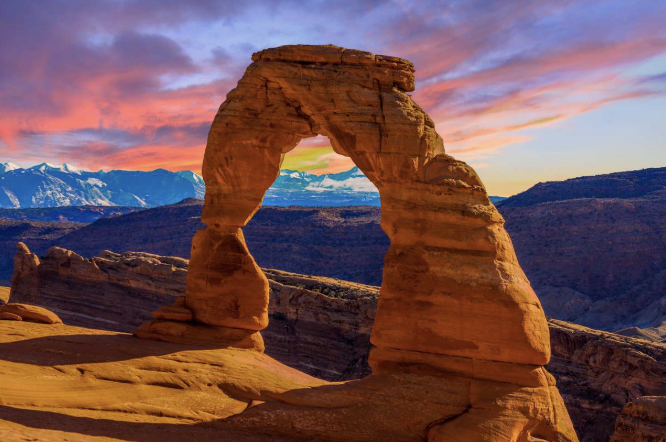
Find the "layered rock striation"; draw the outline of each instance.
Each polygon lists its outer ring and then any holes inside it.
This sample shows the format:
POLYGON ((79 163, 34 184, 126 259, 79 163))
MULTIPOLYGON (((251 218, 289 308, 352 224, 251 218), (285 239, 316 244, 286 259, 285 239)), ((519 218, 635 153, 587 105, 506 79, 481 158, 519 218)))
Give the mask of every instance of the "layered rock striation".
MULTIPOLYGON (((622 434, 615 429, 616 422, 632 420, 624 417, 623 409, 633 402, 640 401, 643 396, 659 396, 666 397, 666 345, 600 331, 558 320, 549 320, 553 356, 547 369, 558 379, 558 385, 581 440, 588 442, 607 442, 614 433, 622 434)), ((639 441, 642 439, 615 437, 615 441, 639 441)), ((660 431, 666 436, 666 425, 661 424, 660 431)))
POLYGON ((646 396, 640 398, 624 407, 622 415, 618 417, 615 431, 610 442, 622 442, 626 441, 639 442, 663 442, 666 438, 666 396, 646 396))
POLYGON ((150 316, 150 312, 167 299, 174 300, 182 294, 187 271, 187 260, 175 257, 160 257, 152 254, 133 252, 118 254, 107 251, 92 259, 87 259, 69 250, 53 246, 41 259, 32 253, 24 243, 18 243, 10 297, 10 301, 46 306, 68 322, 87 327, 129 331, 143 324, 150 316))

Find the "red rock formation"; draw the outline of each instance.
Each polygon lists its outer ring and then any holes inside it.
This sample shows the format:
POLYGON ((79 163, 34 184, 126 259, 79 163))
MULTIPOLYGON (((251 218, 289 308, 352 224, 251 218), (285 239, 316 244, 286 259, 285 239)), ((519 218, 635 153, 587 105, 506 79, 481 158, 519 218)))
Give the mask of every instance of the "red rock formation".
POLYGON ((23 320, 48 324, 59 324, 63 322, 56 314, 42 307, 32 305, 17 303, 10 303, 0 306, 0 319, 9 320, 23 320))
POLYGON ((622 415, 618 417, 614 434, 610 442, 662 442, 666 441, 666 396, 645 396, 637 399, 633 402, 624 407, 622 415))
POLYGON ((51 244, 55 240, 70 232, 75 231, 86 225, 80 223, 58 222, 49 222, 17 221, 0 218, 0 285, 9 285, 12 273, 13 266, 12 258, 15 254, 17 242, 24 242, 29 243, 32 249, 41 252, 45 251, 51 244))
POLYGON ((19 244, 15 259, 16 265, 13 277, 10 297, 11 301, 45 306, 61 315, 67 322, 95 328, 104 328, 122 331, 131 331, 149 319, 151 311, 167 300, 171 301, 183 294, 187 268, 187 260, 175 257, 160 257, 151 254, 130 252, 121 255, 106 251, 101 253, 99 257, 87 259, 69 250, 53 247, 40 259, 30 252, 25 245, 19 244))
MULTIPOLYGON (((372 333, 373 349, 369 358, 374 375, 440 370, 443 382, 457 383, 454 378, 463 379, 453 395, 464 407, 441 411, 440 419, 427 426, 427 438, 432 441, 474 440, 513 441, 530 439, 577 440, 553 378, 543 368, 550 358, 548 330, 543 310, 518 263, 501 216, 489 200, 481 181, 471 167, 444 154, 444 145, 431 120, 407 94, 414 89, 413 65, 405 60, 331 46, 286 46, 257 52, 241 80, 218 111, 210 131, 202 170, 207 189, 202 219, 206 225, 193 238, 185 304, 193 312, 194 324, 157 318, 138 329, 137 336, 179 341, 185 333, 209 334, 212 342, 227 334, 223 345, 232 345, 240 330, 244 330, 241 347, 251 338, 257 350, 262 350, 259 331, 268 325, 269 283, 247 248, 242 230, 260 206, 264 194, 278 175, 283 156, 304 138, 327 135, 337 153, 350 157, 379 190, 382 201, 382 226, 392 243, 386 256, 380 299, 372 333)), ((252 419, 277 430, 270 413, 257 412, 252 419)), ((296 411, 287 419, 315 418, 296 411)))
POLYGON ((14 295, 15 299, 21 298, 23 302, 31 303, 36 301, 36 297, 38 293, 38 288, 40 284, 38 272, 38 268, 40 264, 40 260, 36 254, 32 253, 24 243, 18 241, 17 246, 17 252, 14 258, 14 268, 11 283, 12 287, 14 287, 10 296, 14 295))

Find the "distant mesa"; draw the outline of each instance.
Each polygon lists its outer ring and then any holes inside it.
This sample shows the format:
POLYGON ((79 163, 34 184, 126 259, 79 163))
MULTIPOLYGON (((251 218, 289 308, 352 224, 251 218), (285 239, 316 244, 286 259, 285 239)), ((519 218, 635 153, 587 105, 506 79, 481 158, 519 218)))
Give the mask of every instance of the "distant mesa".
POLYGON ((551 202, 570 200, 595 198, 600 199, 606 198, 621 199, 627 199, 644 197, 650 194, 666 193, 666 168, 649 168, 640 170, 619 172, 592 176, 587 176, 557 181, 539 183, 525 191, 502 201, 502 207, 522 207, 551 202))
POLYGON ((540 183, 528 190, 499 203, 498 207, 505 219, 521 263, 549 316, 602 330, 619 331, 626 335, 658 340, 666 338, 666 303, 663 298, 666 280, 666 168, 646 169, 583 177, 555 182, 540 183))

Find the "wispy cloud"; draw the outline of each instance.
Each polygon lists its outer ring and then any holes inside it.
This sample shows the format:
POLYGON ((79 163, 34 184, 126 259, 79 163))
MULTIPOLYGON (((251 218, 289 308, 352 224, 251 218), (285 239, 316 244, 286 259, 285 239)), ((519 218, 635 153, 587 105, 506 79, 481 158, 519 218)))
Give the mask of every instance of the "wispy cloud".
MULTIPOLYGON (((418 87, 413 96, 433 117, 450 153, 478 162, 496 154, 503 146, 528 141, 542 128, 613 103, 666 93, 663 71, 650 75, 630 75, 627 68, 666 52, 666 4, 647 0, 628 2, 622 0, 558 1, 502 0, 439 1, 423 3, 366 1, 314 2, 305 7, 295 1, 272 2, 266 1, 231 2, 211 0, 178 1, 174 0, 75 0, 68 2, 0 2, 0 156, 17 161, 68 162, 90 168, 199 169, 209 125, 220 103, 242 74, 251 51, 267 46, 294 43, 331 43, 406 57, 416 62, 418 87)), ((284 161, 286 166, 318 172, 335 171, 350 167, 352 163, 333 154, 324 137, 308 139, 284 161)))

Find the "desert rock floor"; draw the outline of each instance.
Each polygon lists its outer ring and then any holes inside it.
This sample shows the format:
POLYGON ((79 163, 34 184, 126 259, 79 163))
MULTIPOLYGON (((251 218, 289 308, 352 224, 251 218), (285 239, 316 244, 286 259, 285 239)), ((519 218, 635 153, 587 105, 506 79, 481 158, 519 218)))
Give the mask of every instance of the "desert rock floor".
POLYGON ((103 331, 59 324, 49 325, 26 322, 0 321, 0 442, 23 441, 75 442, 102 441, 166 442, 330 440, 359 441, 423 441, 430 424, 463 413, 468 409, 470 379, 426 373, 377 374, 360 380, 334 383, 319 380, 282 364, 264 354, 246 350, 204 348, 139 339, 125 333, 103 331))
POLYGON ((140 442, 225 441, 247 441, 290 440, 268 435, 255 435, 228 429, 207 427, 206 423, 241 412, 254 403, 249 397, 269 396, 288 390, 320 385, 325 383, 288 368, 266 356, 246 351, 200 349, 138 339, 127 334, 88 329, 69 326, 0 321, 0 440, 4 442, 17 441, 133 441, 140 442), (234 391, 235 397, 225 394, 224 390, 234 391), (238 379, 253 379, 250 383, 238 379))

